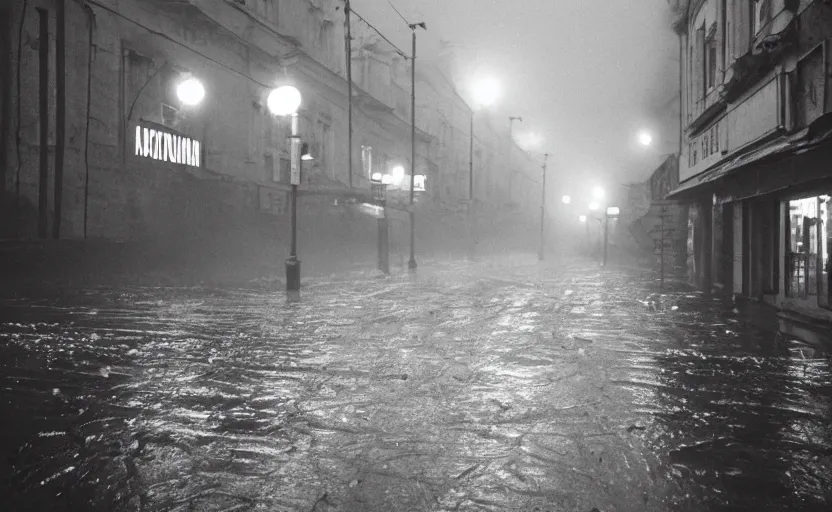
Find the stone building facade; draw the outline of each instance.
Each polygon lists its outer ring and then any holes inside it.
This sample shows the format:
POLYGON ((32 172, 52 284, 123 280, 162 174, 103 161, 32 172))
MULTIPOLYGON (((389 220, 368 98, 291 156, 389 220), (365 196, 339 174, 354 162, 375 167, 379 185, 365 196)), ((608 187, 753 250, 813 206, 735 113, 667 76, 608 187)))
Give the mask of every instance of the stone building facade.
POLYGON ((805 323, 832 321, 830 279, 832 170, 828 163, 832 153, 832 3, 822 0, 697 0, 677 2, 679 17, 675 25, 681 40, 683 91, 681 122, 685 132, 680 161, 680 186, 670 195, 691 203, 692 235, 697 284, 708 290, 717 284, 730 294, 778 309, 780 319, 794 317, 805 323))
MULTIPOLYGON (((0 120, 0 239, 50 238, 128 240, 175 240, 212 237, 287 221, 290 120, 272 116, 266 107, 267 93, 282 83, 292 83, 304 94, 299 116, 301 133, 316 159, 304 165, 301 208, 310 216, 343 218, 344 212, 311 197, 333 191, 358 198, 368 195, 370 175, 401 165, 410 173, 409 63, 402 57, 373 50, 372 37, 355 28, 351 59, 353 71, 353 174, 349 175, 345 30, 342 0, 193 0, 185 3, 144 0, 14 0, 0 5, 0 120), (177 84, 191 76, 200 79, 206 95, 198 105, 184 105, 174 92, 177 84), (61 5, 66 29, 57 30, 61 5)), ((419 69, 415 173, 427 175, 427 191, 419 197, 423 205, 451 205, 467 198, 468 127, 465 104, 436 68, 419 69)), ((508 145, 507 135, 486 125, 477 137, 477 195, 497 208, 512 199, 502 192, 508 173, 500 159, 508 145)), ((523 172, 536 166, 520 155, 513 165, 523 172)))

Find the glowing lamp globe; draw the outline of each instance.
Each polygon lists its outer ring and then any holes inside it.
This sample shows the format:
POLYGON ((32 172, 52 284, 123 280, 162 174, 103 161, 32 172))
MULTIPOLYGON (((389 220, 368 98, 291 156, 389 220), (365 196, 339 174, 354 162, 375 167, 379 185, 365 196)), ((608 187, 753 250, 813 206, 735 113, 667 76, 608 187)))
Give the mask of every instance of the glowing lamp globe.
POLYGON ((395 182, 400 182, 404 179, 405 173, 403 166, 399 165, 395 167, 394 167, 392 171, 392 177, 395 182))
POLYGON ((580 215, 579 217, 579 221, 583 223, 586 222, 587 218, 587 216, 585 215, 580 215))
POLYGON ((272 114, 279 116, 285 116, 295 114, 300 106, 302 100, 300 92, 294 87, 289 85, 276 88, 270 93, 267 99, 267 107, 272 114))
POLYGON ((190 106, 198 105, 204 98, 205 94, 205 89, 201 82, 195 78, 187 78, 177 85, 176 92, 178 98, 182 103, 183 105, 190 106))
POLYGON ((500 85, 495 79, 487 79, 477 83, 474 87, 474 99, 477 106, 485 107, 490 105, 496 101, 500 93, 500 85))
POLYGON ((651 145, 653 140, 652 135, 648 132, 644 131, 640 133, 639 133, 638 137, 639 143, 643 146, 647 146, 651 145))
POLYGON ((567 205, 571 203, 571 196, 567 195, 564 195, 562 198, 562 202, 567 205))
POLYGON ((600 207, 598 203, 597 202, 593 202, 589 204, 589 209, 593 211, 595 211, 599 209, 600 207))

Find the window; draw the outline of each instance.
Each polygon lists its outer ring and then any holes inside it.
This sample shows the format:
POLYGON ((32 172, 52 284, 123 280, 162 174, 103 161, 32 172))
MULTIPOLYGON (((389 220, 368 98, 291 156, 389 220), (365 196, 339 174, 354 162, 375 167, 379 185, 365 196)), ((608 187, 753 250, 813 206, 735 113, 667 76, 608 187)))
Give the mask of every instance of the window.
POLYGON ((706 92, 712 89, 716 86, 717 64, 717 43, 715 39, 715 33, 712 33, 706 43, 706 79, 707 87, 706 92))
POLYGON ((788 206, 789 244, 787 251, 788 273, 788 297, 816 300, 819 306, 830 308, 830 302, 830 247, 832 216, 832 202, 829 195, 822 195, 813 197, 790 200, 788 206))
POLYGON ((771 0, 752 0, 752 37, 755 36, 767 25, 771 18, 771 0))
POLYGON ((363 145, 361 147, 361 155, 362 167, 364 174, 368 180, 372 178, 373 169, 372 154, 372 147, 363 145))

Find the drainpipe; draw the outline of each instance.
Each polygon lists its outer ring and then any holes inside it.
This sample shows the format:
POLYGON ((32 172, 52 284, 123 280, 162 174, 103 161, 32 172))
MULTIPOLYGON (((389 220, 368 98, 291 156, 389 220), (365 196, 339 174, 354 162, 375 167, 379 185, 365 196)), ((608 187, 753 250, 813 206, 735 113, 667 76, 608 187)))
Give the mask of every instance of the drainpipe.
POLYGON ((39 169, 38 206, 38 237, 45 239, 48 235, 48 133, 49 111, 48 91, 49 83, 48 77, 49 55, 49 15, 46 9, 38 8, 39 22, 39 122, 40 126, 39 169))
POLYGON ((66 63, 65 0, 57 0, 56 5, 56 125, 55 133, 56 143, 54 162, 54 214, 52 236, 55 240, 60 238, 60 234, 62 214, 62 195, 65 152, 66 98, 66 63))

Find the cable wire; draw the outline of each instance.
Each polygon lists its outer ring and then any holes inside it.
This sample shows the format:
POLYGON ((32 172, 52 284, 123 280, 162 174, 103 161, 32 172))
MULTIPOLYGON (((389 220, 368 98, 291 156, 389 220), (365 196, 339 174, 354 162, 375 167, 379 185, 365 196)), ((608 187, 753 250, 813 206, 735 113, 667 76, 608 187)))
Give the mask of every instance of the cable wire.
POLYGON ((400 49, 394 44, 380 31, 374 26, 370 23, 351 7, 350 10, 351 14, 354 14, 362 21, 372 29, 383 39, 394 48, 399 55, 406 59, 411 58, 408 56, 400 49))

